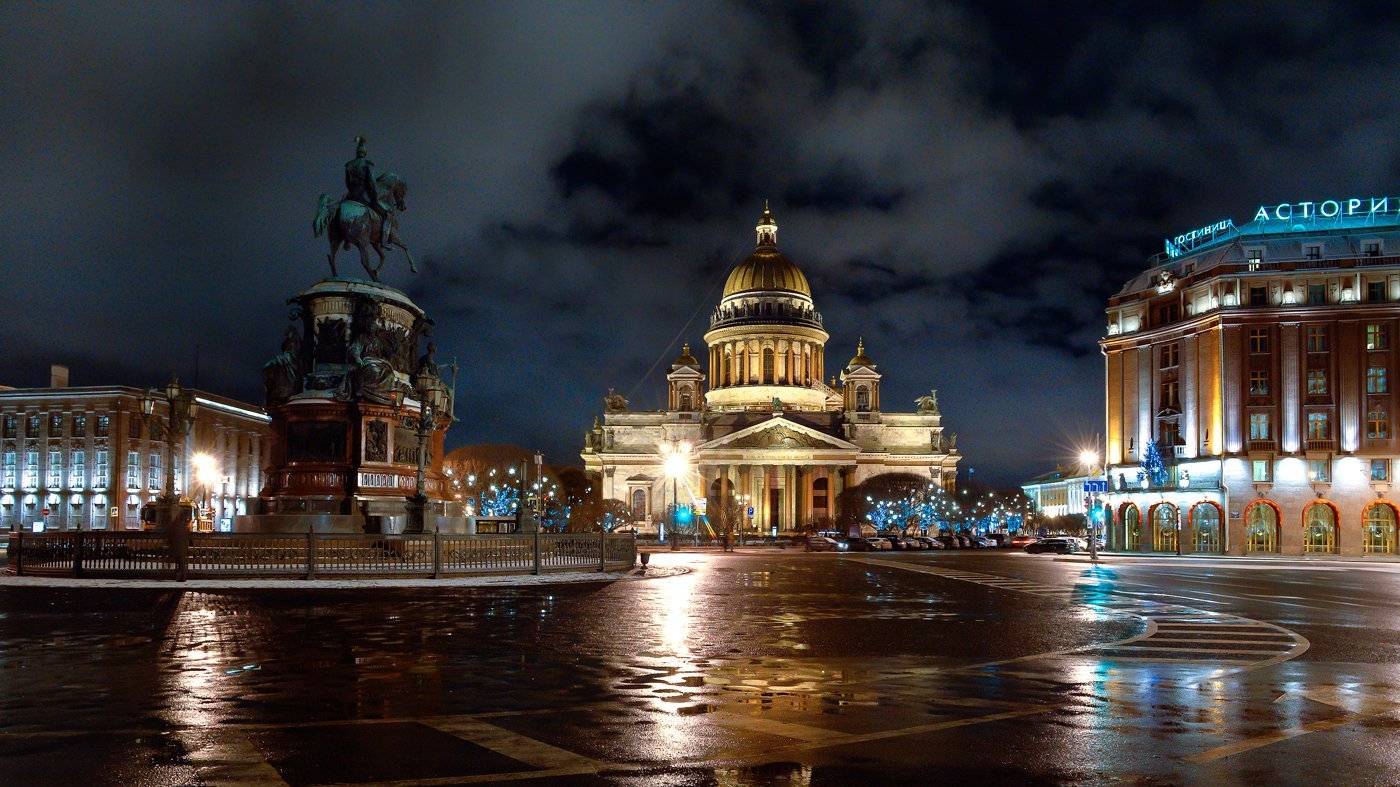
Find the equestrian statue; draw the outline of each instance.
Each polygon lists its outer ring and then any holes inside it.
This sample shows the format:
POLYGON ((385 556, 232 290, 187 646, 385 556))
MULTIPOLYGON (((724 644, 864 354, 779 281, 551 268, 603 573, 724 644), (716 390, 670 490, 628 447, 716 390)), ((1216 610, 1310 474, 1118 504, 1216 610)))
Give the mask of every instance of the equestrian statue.
POLYGON ((368 157, 365 138, 357 135, 355 158, 345 164, 346 194, 338 201, 325 193, 321 194, 313 228, 316 237, 327 234, 330 246, 328 257, 332 275, 337 277, 336 256, 339 250, 355 247, 359 250, 362 266, 373 281, 379 281, 379 272, 385 263, 385 247, 397 247, 405 253, 411 271, 417 273, 415 261, 400 233, 397 214, 406 210, 406 183, 392 172, 379 172, 368 157), (372 266, 368 253, 371 248, 378 255, 378 264, 372 266))

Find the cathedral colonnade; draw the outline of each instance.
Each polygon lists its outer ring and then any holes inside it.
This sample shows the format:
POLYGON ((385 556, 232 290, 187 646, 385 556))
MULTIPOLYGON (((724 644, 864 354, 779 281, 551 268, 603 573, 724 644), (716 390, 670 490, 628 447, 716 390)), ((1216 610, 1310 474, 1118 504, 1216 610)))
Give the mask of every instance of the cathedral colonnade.
POLYGON ((851 468, 840 464, 818 463, 790 463, 776 464, 736 462, 727 464, 703 465, 699 472, 710 506, 721 504, 729 494, 744 507, 753 506, 753 517, 744 517, 746 532, 762 534, 793 531, 812 521, 823 517, 835 519, 837 499, 847 486, 851 468))

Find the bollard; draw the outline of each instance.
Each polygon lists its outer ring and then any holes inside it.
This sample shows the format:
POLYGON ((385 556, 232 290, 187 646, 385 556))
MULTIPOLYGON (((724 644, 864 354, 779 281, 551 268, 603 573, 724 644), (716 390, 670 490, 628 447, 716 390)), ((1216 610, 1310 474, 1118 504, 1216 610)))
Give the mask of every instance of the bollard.
POLYGON ((75 535, 75 542, 73 560, 73 573, 75 577, 82 577, 82 554, 84 542, 84 535, 82 531, 78 531, 75 535))

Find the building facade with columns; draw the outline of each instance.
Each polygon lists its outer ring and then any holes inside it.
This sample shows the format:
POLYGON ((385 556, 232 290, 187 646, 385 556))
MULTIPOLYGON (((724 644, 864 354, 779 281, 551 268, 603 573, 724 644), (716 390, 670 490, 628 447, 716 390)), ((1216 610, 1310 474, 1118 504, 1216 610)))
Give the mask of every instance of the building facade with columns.
POLYGON ((1106 363, 1106 426, 1111 548, 1174 553, 1394 555, 1397 549, 1395 476, 1399 457, 1396 387, 1390 384, 1400 345, 1400 197, 1377 197, 1260 206, 1251 222, 1237 227, 1229 219, 1170 239, 1165 252, 1109 301, 1103 351, 1106 363), (1155 474, 1147 471, 1146 454, 1154 448, 1162 461, 1155 474))
POLYGON ((936 394, 919 397, 916 412, 886 412, 881 405, 882 373, 859 341, 854 356, 827 379, 826 344, 829 337, 802 270, 778 250, 776 221, 766 208, 756 227, 757 248, 729 272, 721 300, 711 315, 703 363, 686 345, 667 373, 667 406, 661 411, 630 411, 620 395, 605 397, 605 411, 586 436, 582 457, 587 470, 599 480, 604 498, 624 502, 643 531, 664 516, 673 500, 698 512, 737 501, 745 512, 743 526, 751 532, 768 534, 798 531, 837 518, 837 501, 843 491, 882 473, 913 474, 951 492, 960 458, 953 435, 945 437, 936 394))
MULTIPOLYGON (((168 463, 163 432, 142 416, 142 389, 118 386, 69 387, 65 384, 41 388, 0 389, 0 528, 7 530, 103 530, 140 529, 140 507, 161 495, 168 463)), ((215 527, 226 526, 257 497, 268 456, 269 420, 262 408, 206 392, 195 390, 196 420, 174 453, 175 490, 204 498, 213 510, 215 527), (208 454, 218 480, 208 490, 188 484, 186 469, 193 455, 208 454)), ((158 399, 153 419, 164 425, 167 403, 158 399)))

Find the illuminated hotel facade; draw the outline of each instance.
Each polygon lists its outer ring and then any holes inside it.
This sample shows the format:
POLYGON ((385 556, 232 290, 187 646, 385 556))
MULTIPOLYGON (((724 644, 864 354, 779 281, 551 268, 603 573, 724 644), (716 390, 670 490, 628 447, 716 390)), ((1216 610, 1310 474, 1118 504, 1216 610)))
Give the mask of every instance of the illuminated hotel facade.
POLYGON ((1166 241, 1167 251, 1109 300, 1107 334, 1101 343, 1106 363, 1106 448, 1110 549, 1170 553, 1395 555, 1398 505, 1393 487, 1398 470, 1395 378, 1400 337, 1400 197, 1263 205, 1243 227, 1223 221, 1166 241), (1145 455, 1154 442, 1166 467, 1156 475, 1145 470, 1145 455))

